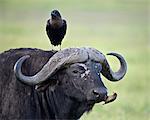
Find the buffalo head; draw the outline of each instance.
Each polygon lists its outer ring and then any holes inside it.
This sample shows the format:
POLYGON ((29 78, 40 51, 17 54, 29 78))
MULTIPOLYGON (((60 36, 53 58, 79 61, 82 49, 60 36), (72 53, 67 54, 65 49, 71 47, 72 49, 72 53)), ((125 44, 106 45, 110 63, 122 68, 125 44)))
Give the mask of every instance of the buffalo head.
POLYGON ((75 99, 79 101, 86 101, 94 104, 95 103, 99 102, 104 101, 108 102, 114 100, 116 96, 107 96, 107 89, 103 83, 101 79, 101 74, 109 80, 112 81, 118 81, 122 79, 126 73, 127 67, 126 63, 124 59, 120 54, 114 53, 110 53, 107 55, 112 55, 118 58, 120 62, 120 68, 117 72, 113 72, 110 67, 105 57, 102 53, 97 50, 93 48, 68 48, 70 49, 65 49, 54 54, 39 72, 33 76, 26 76, 21 72, 21 68, 22 64, 26 59, 30 57, 31 56, 24 56, 19 59, 16 63, 14 67, 14 71, 17 78, 24 83, 29 85, 36 86, 37 89, 49 87, 52 91, 56 89, 62 89, 65 95, 71 97, 69 98, 75 99), (51 83, 56 83, 52 85, 51 84, 51 83))

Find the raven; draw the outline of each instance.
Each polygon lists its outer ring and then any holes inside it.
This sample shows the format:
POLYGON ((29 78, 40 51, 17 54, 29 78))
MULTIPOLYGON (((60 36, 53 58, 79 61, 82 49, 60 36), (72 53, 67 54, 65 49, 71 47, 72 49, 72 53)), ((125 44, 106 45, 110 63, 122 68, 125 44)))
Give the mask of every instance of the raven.
POLYGON ((53 10, 51 13, 51 18, 47 20, 46 31, 52 45, 53 48, 53 45, 56 46, 60 45, 60 51, 61 49, 61 43, 66 33, 67 25, 66 20, 62 19, 61 16, 61 15, 58 10, 53 10))

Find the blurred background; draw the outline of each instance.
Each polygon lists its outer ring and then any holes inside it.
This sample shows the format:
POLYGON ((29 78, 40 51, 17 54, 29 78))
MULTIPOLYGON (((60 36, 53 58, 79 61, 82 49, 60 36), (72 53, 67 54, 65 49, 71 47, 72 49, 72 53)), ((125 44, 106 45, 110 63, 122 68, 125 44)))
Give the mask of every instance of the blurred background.
MULTIPOLYGON (((105 54, 111 51, 115 51, 120 53, 126 58, 128 65, 128 70, 126 75, 122 81, 114 83, 110 82, 103 77, 103 80, 108 89, 108 90, 111 95, 113 91, 118 93, 118 97, 116 101, 106 105, 97 104, 89 114, 84 114, 81 118, 81 120, 146 120, 150 120, 150 74, 150 42, 148 38, 148 31, 149 27, 148 20, 148 7, 149 3, 145 0, 99 0, 0 0, 0 52, 14 48, 27 48, 29 47, 42 49, 46 50, 50 50, 51 46, 48 38, 45 31, 46 22, 50 15, 51 10, 57 9, 62 13, 63 18, 67 20, 68 26, 67 33, 63 41, 62 48, 86 46, 93 47, 105 54)), ((114 57, 110 57, 106 56, 110 64, 114 71, 118 69, 119 65, 118 61, 114 57)))

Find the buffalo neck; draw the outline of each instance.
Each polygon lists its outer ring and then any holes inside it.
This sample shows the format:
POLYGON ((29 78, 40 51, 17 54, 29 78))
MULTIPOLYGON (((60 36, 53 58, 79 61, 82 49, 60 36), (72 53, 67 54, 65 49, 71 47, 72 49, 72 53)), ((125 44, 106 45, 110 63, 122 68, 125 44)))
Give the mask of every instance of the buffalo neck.
POLYGON ((36 103, 38 110, 38 114, 39 112, 41 116, 39 116, 40 118, 45 119, 73 119, 75 120, 80 118, 84 112, 89 111, 87 110, 88 106, 87 104, 84 100, 84 102, 80 102, 75 99, 65 95, 62 89, 56 89, 52 91, 49 86, 49 88, 44 92, 37 92, 36 95, 37 103, 36 103))

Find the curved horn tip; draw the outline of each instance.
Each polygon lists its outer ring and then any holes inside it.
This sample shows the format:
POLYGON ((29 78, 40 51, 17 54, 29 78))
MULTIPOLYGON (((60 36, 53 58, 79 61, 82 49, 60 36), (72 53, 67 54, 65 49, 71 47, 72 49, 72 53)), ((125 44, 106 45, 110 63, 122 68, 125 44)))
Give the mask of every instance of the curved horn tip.
POLYGON ((30 57, 30 55, 26 55, 21 58, 26 59, 30 57))
POLYGON ((25 60, 31 56, 29 55, 25 55, 21 57, 21 59, 20 57, 18 61, 23 60, 25 60))
POLYGON ((111 53, 107 53, 107 55, 111 55, 117 57, 120 61, 120 59, 124 61, 122 62, 124 62, 126 67, 127 67, 127 64, 124 58, 121 54, 113 52, 109 52, 111 53))
POLYGON ((18 59, 14 66, 14 70, 15 74, 16 72, 25 60, 31 56, 29 55, 24 55, 26 56, 22 56, 20 59, 19 57, 19 61, 18 59))
POLYGON ((107 55, 111 55, 117 57, 119 59, 123 60, 125 63, 127 68, 127 64, 123 56, 124 55, 118 54, 120 53, 111 52, 109 53, 107 53, 107 55))
POLYGON ((122 56, 120 54, 113 52, 109 52, 111 53, 107 53, 107 55, 119 56, 122 56))
POLYGON ((21 62, 22 64, 28 57, 29 59, 30 55, 24 55, 26 56, 21 56, 23 57, 19 58, 15 64, 15 66, 19 63, 21 62))
POLYGON ((113 72, 110 68, 110 72, 112 76, 113 77, 108 80, 113 81, 115 81, 113 82, 121 80, 123 78, 127 71, 127 64, 123 56, 120 54, 113 52, 111 52, 106 55, 111 55, 117 57, 119 59, 121 67, 120 68, 117 72, 113 72))

